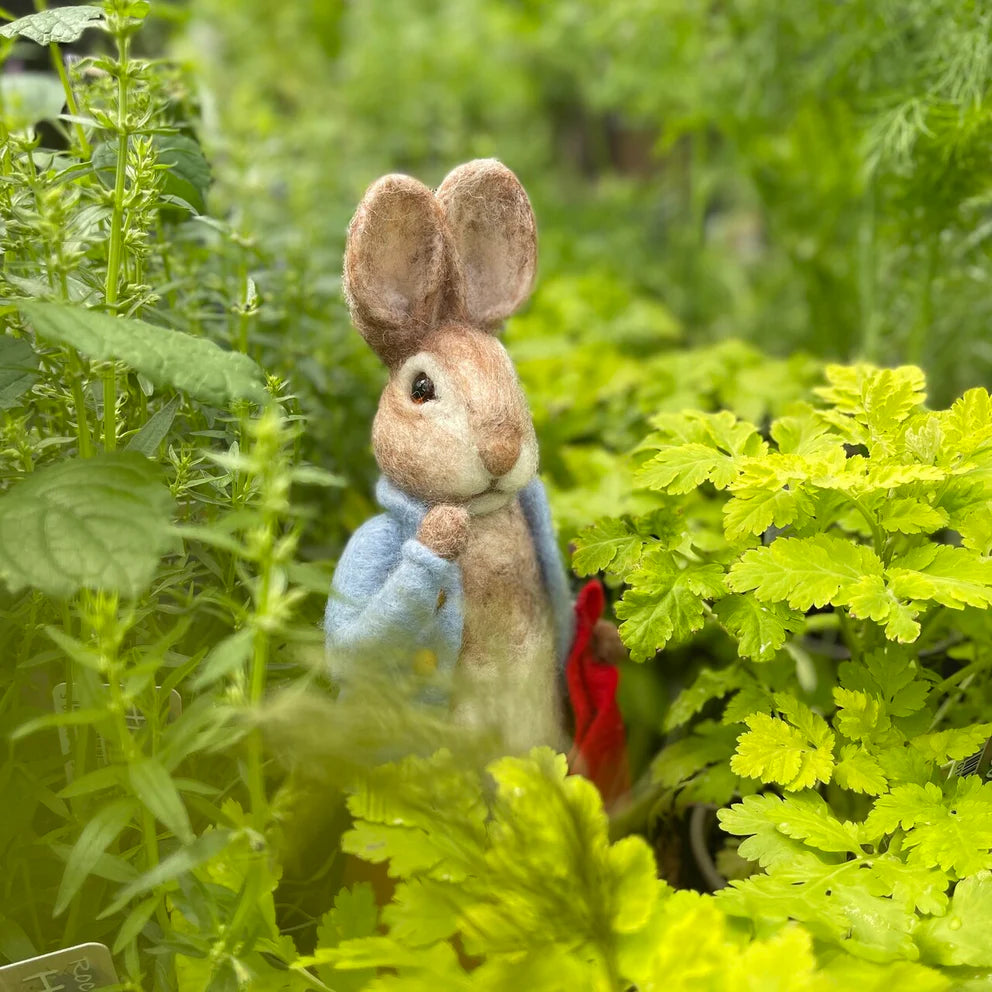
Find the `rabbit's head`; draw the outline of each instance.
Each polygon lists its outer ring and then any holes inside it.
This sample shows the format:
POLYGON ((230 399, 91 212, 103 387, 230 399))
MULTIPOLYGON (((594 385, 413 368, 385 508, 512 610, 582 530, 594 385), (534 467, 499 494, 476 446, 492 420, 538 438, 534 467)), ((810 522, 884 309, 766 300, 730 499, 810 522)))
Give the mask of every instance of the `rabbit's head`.
POLYGON ((386 175, 368 189, 349 227, 343 282, 354 323, 391 372, 372 428, 373 449, 381 471, 400 489, 428 504, 457 503, 475 514, 485 514, 507 503, 537 472, 537 443, 530 414, 512 363, 494 331, 530 296, 536 265, 536 229, 528 197, 513 173, 495 160, 476 160, 453 169, 435 193, 416 180, 404 175, 386 175))

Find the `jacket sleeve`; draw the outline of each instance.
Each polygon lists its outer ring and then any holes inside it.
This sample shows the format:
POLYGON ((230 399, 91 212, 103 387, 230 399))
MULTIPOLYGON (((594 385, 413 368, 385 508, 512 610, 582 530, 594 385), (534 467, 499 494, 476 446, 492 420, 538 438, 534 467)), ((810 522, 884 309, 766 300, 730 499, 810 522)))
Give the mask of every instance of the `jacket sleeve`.
POLYGON ((438 626, 435 619, 442 593, 457 586, 457 565, 438 556, 414 539, 402 540, 395 521, 383 514, 367 522, 353 535, 337 565, 325 614, 325 633, 331 672, 335 678, 345 678, 356 663, 371 661, 388 664, 392 661, 408 661, 412 652, 421 647, 437 650, 438 626))
POLYGON ((520 493, 521 504, 531 532, 554 616, 556 649, 560 668, 564 670, 573 643, 575 631, 575 618, 571 593, 567 576, 557 544, 549 503, 544 485, 539 478, 534 478, 520 493))

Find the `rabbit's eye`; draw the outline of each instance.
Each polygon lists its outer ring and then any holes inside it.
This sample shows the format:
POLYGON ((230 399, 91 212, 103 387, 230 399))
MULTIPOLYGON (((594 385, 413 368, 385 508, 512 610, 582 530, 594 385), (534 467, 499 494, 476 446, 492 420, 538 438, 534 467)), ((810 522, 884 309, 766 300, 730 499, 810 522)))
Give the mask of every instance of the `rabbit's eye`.
POLYGON ((417 374, 413 381, 411 389, 411 398, 414 403, 421 404, 435 398, 435 389, 433 381, 424 373, 422 372, 417 374))

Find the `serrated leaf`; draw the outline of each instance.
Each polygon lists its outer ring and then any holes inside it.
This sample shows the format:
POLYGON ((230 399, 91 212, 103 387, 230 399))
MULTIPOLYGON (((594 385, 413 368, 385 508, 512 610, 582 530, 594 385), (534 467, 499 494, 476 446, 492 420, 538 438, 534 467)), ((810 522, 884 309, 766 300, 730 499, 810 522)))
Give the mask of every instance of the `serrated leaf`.
POLYGON ((915 916, 889 898, 874 895, 864 883, 865 867, 858 859, 838 863, 837 855, 818 856, 807 848, 798 850, 793 857, 777 859, 767 874, 756 874, 747 879, 734 881, 717 895, 716 902, 728 913, 768 922, 792 919, 805 922, 820 939, 836 943, 850 952, 878 961, 884 961, 915 956, 915 950, 910 934, 916 920, 915 916))
POLYGON ((987 445, 992 437, 992 399, 986 389, 974 388, 967 391, 943 414, 941 424, 946 443, 942 460, 955 461, 968 456, 987 445))
POLYGON ((881 854, 872 856, 869 861, 870 870, 866 882, 870 892, 877 895, 888 895, 901 904, 909 911, 916 910, 923 914, 933 914, 942 915, 946 910, 948 899, 946 891, 949 883, 947 873, 930 866, 907 864, 897 856, 881 854))
POLYGON ((948 966, 967 966, 987 968, 992 966, 992 929, 988 924, 992 916, 992 873, 984 870, 957 883, 945 916, 922 921, 917 937, 924 960, 948 966))
POLYGON ((879 512, 879 521, 884 531, 908 534, 925 533, 929 534, 947 525, 949 520, 946 510, 913 497, 900 497, 883 502, 879 512))
POLYGON ((391 876, 401 878, 429 869, 438 863, 442 855, 433 839, 424 831, 416 827, 358 821, 354 828, 344 834, 341 841, 341 847, 344 852, 355 855, 375 864, 389 860, 391 876))
POLYGON ((674 554, 656 553, 641 563, 642 567, 626 577, 630 587, 616 606, 616 617, 622 621, 619 632, 634 661, 647 660, 671 641, 684 641, 705 623, 705 598, 720 595, 722 591, 723 569, 717 565, 688 564, 683 568, 674 554))
POLYGON ((957 761, 965 759, 981 748, 992 732, 992 723, 983 723, 961 728, 953 728, 914 737, 909 743, 928 760, 941 764, 949 760, 957 761))
POLYGON ((785 601, 792 609, 807 610, 815 606, 821 607, 843 597, 843 590, 860 580, 864 575, 882 574, 882 563, 871 550, 834 536, 821 534, 810 538, 779 538, 767 546, 749 550, 731 567, 726 583, 732 591, 741 593, 752 592, 762 601, 785 601))
POLYGON ((841 787, 855 792, 877 796, 885 792, 888 785, 887 779, 878 761, 856 744, 848 744, 841 747, 839 759, 834 767, 833 780, 841 787))
MULTIPOLYGON (((186 135, 178 133, 154 134, 151 139, 155 151, 157 164, 165 167, 160 191, 163 197, 169 197, 187 204, 199 215, 206 210, 206 196, 211 180, 210 167, 197 141, 186 135)), ((97 146, 92 153, 92 164, 101 180, 109 189, 113 189, 118 149, 115 141, 108 141, 97 146)))
POLYGON ((850 822, 842 822, 834 817, 828 805, 818 793, 807 791, 784 798, 771 794, 748 797, 728 809, 720 811, 720 822, 724 830, 737 835, 755 834, 767 829, 772 829, 789 838, 802 841, 809 846, 825 852, 845 852, 860 855, 860 838, 857 826, 850 822))
POLYGON ((119 453, 65 461, 36 471, 0 497, 0 575, 14 592, 30 585, 54 597, 65 598, 84 588, 115 592, 129 598, 139 595, 150 582, 160 558, 170 543, 169 519, 173 505, 160 468, 137 454, 119 453))
POLYGON ((157 759, 150 757, 145 757, 129 764, 128 769, 129 779, 134 793, 148 810, 176 836, 184 843, 191 843, 194 836, 185 807, 177 789, 167 771, 157 759))
POLYGON ((868 376, 862 387, 862 406, 868 423, 882 427, 894 426, 907 418, 912 411, 926 400, 926 382, 924 373, 917 366, 904 366, 894 369, 881 369, 868 376))
POLYGON ((741 687, 749 678, 738 666, 714 670, 704 667, 699 673, 691 686, 682 690, 671 705, 664 719, 663 728, 669 731, 685 724, 710 701, 741 687))
POLYGON ((576 548, 572 558, 572 567, 576 574, 584 576, 606 571, 622 576, 638 563, 644 544, 644 538, 631 530, 624 520, 608 518, 598 522, 578 534, 575 540, 576 548))
POLYGON ((933 782, 922 786, 913 783, 897 786, 890 793, 879 798, 865 822, 866 836, 880 837, 900 827, 906 831, 902 846, 908 851, 910 863, 940 867, 961 877, 992 867, 992 783, 982 783, 975 779, 958 779, 955 795, 945 797, 933 782))
POLYGON ((773 658, 789 636, 801 629, 804 621, 803 615, 779 603, 764 604, 751 596, 735 594, 720 600, 713 606, 716 616, 730 634, 738 640, 738 651, 741 657, 767 662, 773 658))
POLYGON ((881 575, 867 575, 844 587, 842 592, 837 592, 836 605, 847 605, 852 616, 858 619, 870 619, 877 623, 884 624, 885 637, 902 643, 912 643, 918 638, 921 628, 916 619, 917 611, 906 603, 902 602, 886 584, 881 575))
POLYGON ((681 495, 690 492, 706 481, 710 481, 717 489, 724 489, 734 481, 744 460, 767 452, 767 446, 752 424, 738 420, 730 412, 704 413, 694 411, 676 415, 662 415, 653 421, 661 429, 658 435, 648 439, 646 446, 659 448, 658 453, 641 467, 636 477, 637 485, 681 495))
POLYGON ((129 797, 116 800, 102 807, 90 816, 68 858, 59 889, 53 914, 58 916, 65 910, 91 872, 94 861, 104 854, 110 844, 136 815, 139 808, 135 799, 129 797))
POLYGON ((450 890, 447 885, 428 878, 415 878, 399 884, 391 901, 383 910, 383 921, 390 927, 390 936, 408 946, 419 947, 445 940, 454 934, 459 924, 459 907, 452 904, 450 890))
POLYGON ((0 410, 10 409, 16 405, 20 396, 32 387, 38 378, 38 358, 29 342, 6 335, 0 335, 0 410))
MULTIPOLYGON (((830 779, 833 765, 834 736, 823 720, 794 701, 788 714, 793 723, 797 721, 803 726, 798 727, 764 713, 753 713, 744 720, 749 730, 739 736, 737 749, 731 760, 731 768, 736 774, 778 784, 790 791, 796 791, 830 779)), ((781 710, 785 701, 781 694, 776 694, 776 704, 781 710)))
POLYGON ((887 570, 889 585, 895 595, 904 600, 931 600, 953 609, 962 609, 966 606, 985 608, 992 604, 992 561, 964 548, 945 545, 930 545, 915 556, 906 555, 887 570), (923 554, 930 560, 921 559, 923 554))
POLYGON ((800 488, 762 489, 752 487, 735 490, 733 497, 724 505, 724 525, 727 538, 732 541, 763 533, 772 526, 783 528, 795 523, 801 512, 808 514, 813 505, 812 498, 800 488))
POLYGON ((268 396, 261 382, 261 371, 253 360, 244 354, 224 350, 212 341, 167 328, 154 326, 139 320, 116 317, 86 308, 47 302, 19 302, 18 307, 31 322, 37 333, 53 341, 71 346, 93 360, 120 360, 158 386, 174 388, 204 402, 223 407, 238 399, 245 399, 264 405, 268 396))
POLYGON ((684 445, 667 447, 643 465, 635 475, 635 482, 639 487, 659 490, 677 495, 689 493, 713 477, 730 472, 731 457, 703 444, 692 443, 684 445))
POLYGON ((891 721, 886 713, 883 701, 872 695, 859 691, 835 687, 833 691, 834 700, 838 708, 833 719, 834 726, 841 733, 853 741, 871 740, 887 733, 891 727, 891 721))
POLYGON ((76 41, 86 29, 93 27, 101 27, 105 24, 103 12, 100 8, 88 5, 44 9, 13 21, 0 28, 0 37, 10 38, 25 37, 41 45, 46 46, 53 43, 64 44, 76 41))

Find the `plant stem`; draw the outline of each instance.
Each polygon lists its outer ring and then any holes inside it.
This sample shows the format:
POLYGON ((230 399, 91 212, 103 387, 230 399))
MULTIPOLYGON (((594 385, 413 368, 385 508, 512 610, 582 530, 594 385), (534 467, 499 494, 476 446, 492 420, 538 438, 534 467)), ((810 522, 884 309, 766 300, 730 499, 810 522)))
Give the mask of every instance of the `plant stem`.
MULTIPOLYGON (((72 116, 77 117, 79 113, 77 103, 66 70, 63 57, 57 43, 53 42, 49 45, 52 64, 58 74, 65 93, 67 109, 72 116)), ((85 159, 89 159, 91 155, 91 148, 82 125, 79 121, 75 121, 73 125, 79 145, 81 154, 85 159)))
MULTIPOLYGON (((119 56, 118 77, 117 133, 118 141, 111 223, 111 227, 105 287, 105 302, 111 310, 117 305, 123 241, 124 202, 129 133, 127 124, 128 102, 127 84, 129 41, 125 34, 121 33, 116 36, 119 56)), ((104 421, 104 447, 108 452, 116 449, 116 369, 112 363, 103 377, 104 421)))
POLYGON ((885 539, 884 534, 873 514, 868 511, 858 497, 847 494, 849 500, 864 518, 868 524, 872 534, 873 539, 874 549, 879 558, 884 560, 885 539))
POLYGON ((87 458, 92 456, 93 452, 89 427, 86 411, 84 394, 79 374, 81 365, 77 357, 71 372, 71 389, 77 424, 77 444, 80 457, 87 458))
MULTIPOLYGON (((261 735, 255 728, 248 739, 248 784, 252 810, 257 829, 263 829, 268 817, 267 798, 265 792, 261 735)), ((268 632, 256 626, 253 641, 253 653, 250 670, 249 701, 253 710, 260 704, 265 688, 269 648, 268 632)), ((256 616, 264 618, 268 615, 272 564, 267 559, 263 564, 259 579, 260 587, 256 616)))
POLYGON ((943 694, 957 685, 966 681, 979 672, 992 666, 992 659, 977 659, 936 685, 932 691, 936 694, 943 694))

